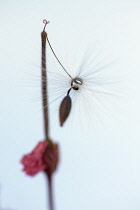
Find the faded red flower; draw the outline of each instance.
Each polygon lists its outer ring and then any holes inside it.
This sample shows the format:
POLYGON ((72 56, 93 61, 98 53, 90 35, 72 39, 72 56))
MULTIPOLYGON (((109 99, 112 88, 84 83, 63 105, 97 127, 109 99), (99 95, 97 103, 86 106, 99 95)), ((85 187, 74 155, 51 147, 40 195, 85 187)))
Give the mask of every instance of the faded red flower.
POLYGON ((33 176, 37 174, 37 173, 41 171, 45 171, 46 174, 50 176, 55 170, 58 164, 59 159, 58 146, 58 145, 54 143, 50 140, 46 141, 43 141, 39 142, 35 148, 34 148, 32 152, 22 157, 21 162, 23 165, 24 166, 23 171, 25 171, 25 173, 31 176, 33 176))

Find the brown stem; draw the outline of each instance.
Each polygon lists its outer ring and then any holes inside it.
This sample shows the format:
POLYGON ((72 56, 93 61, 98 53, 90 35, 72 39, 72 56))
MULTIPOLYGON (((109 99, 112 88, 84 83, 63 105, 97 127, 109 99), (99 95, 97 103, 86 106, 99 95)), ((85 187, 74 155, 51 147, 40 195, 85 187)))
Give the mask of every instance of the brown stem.
POLYGON ((41 68, 42 74, 42 96, 43 112, 44 124, 44 128, 46 139, 47 140, 48 140, 49 134, 49 129, 48 108, 48 100, 47 85, 47 81, 46 64, 46 42, 47 34, 44 30, 41 34, 42 48, 42 64, 41 68))
POLYGON ((49 196, 48 194, 49 198, 48 196, 49 200, 49 210, 54 210, 54 206, 53 197, 53 193, 52 180, 52 175, 46 177, 48 177, 48 192, 49 196))

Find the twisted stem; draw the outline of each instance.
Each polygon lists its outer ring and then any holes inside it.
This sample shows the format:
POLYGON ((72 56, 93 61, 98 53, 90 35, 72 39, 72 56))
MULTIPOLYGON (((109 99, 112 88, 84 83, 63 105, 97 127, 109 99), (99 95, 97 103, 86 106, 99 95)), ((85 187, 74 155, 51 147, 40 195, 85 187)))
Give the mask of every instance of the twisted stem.
POLYGON ((42 34, 41 32, 42 48, 42 56, 41 61, 42 67, 41 65, 42 79, 42 96, 43 112, 44 124, 44 128, 46 140, 48 140, 49 134, 49 124, 48 107, 48 99, 47 84, 47 80, 46 63, 46 43, 47 33, 43 30, 42 34))

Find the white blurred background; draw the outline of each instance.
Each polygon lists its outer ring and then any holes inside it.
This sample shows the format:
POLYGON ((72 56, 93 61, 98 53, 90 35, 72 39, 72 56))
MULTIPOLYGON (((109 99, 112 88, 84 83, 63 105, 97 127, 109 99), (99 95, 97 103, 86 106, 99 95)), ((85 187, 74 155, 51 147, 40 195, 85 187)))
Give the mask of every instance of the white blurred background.
MULTIPOLYGON (((56 62, 48 49, 48 69, 51 80, 50 97, 57 100, 50 104, 51 114, 51 138, 58 142, 61 150, 61 161, 58 170, 54 177, 54 189, 56 210, 84 210, 88 209, 95 210, 140 210, 140 204, 140 83, 140 0, 108 0, 104 1, 86 0, 77 1, 71 0, 61 0, 41 1, 37 0, 19 1, 0 1, 0 107, 0 163, 1 209, 22 210, 46 210, 47 186, 45 178, 42 173, 32 178, 24 175, 20 161, 21 157, 33 149, 37 142, 44 139, 42 119, 42 110, 40 96, 40 34, 43 28, 42 20, 45 18, 51 22, 47 27, 50 40, 58 56, 66 68, 72 70, 73 75, 76 71, 74 65, 82 60, 83 55, 87 50, 93 62, 86 68, 92 73, 97 63, 102 69, 100 75, 103 79, 101 83, 103 89, 108 77, 112 83, 107 87, 109 92, 114 90, 114 95, 109 94, 109 98, 98 96, 103 105, 102 107, 96 102, 94 106, 94 94, 89 97, 85 93, 85 100, 75 100, 70 117, 63 128, 59 128, 58 117, 59 105, 66 93, 65 74, 56 62), (81 111, 74 111, 77 103, 80 103, 81 111), (61 92, 62 98, 56 99, 61 92), (111 62, 109 69, 105 66, 111 62), (91 108, 92 104, 94 108, 93 114, 91 108), (86 100, 89 106, 84 105, 86 100), (114 81, 119 79, 118 84, 114 81)), ((83 63, 88 61, 88 56, 83 63)))

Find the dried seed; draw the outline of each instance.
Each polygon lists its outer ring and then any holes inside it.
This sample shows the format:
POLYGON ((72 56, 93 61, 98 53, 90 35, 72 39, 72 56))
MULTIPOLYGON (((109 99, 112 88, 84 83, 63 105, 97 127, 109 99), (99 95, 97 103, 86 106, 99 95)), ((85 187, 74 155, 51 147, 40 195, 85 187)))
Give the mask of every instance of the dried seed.
POLYGON ((71 99, 69 95, 67 95, 63 100, 61 103, 59 112, 60 120, 60 126, 64 126, 63 125, 65 121, 69 115, 71 109, 71 105, 72 103, 71 99))

